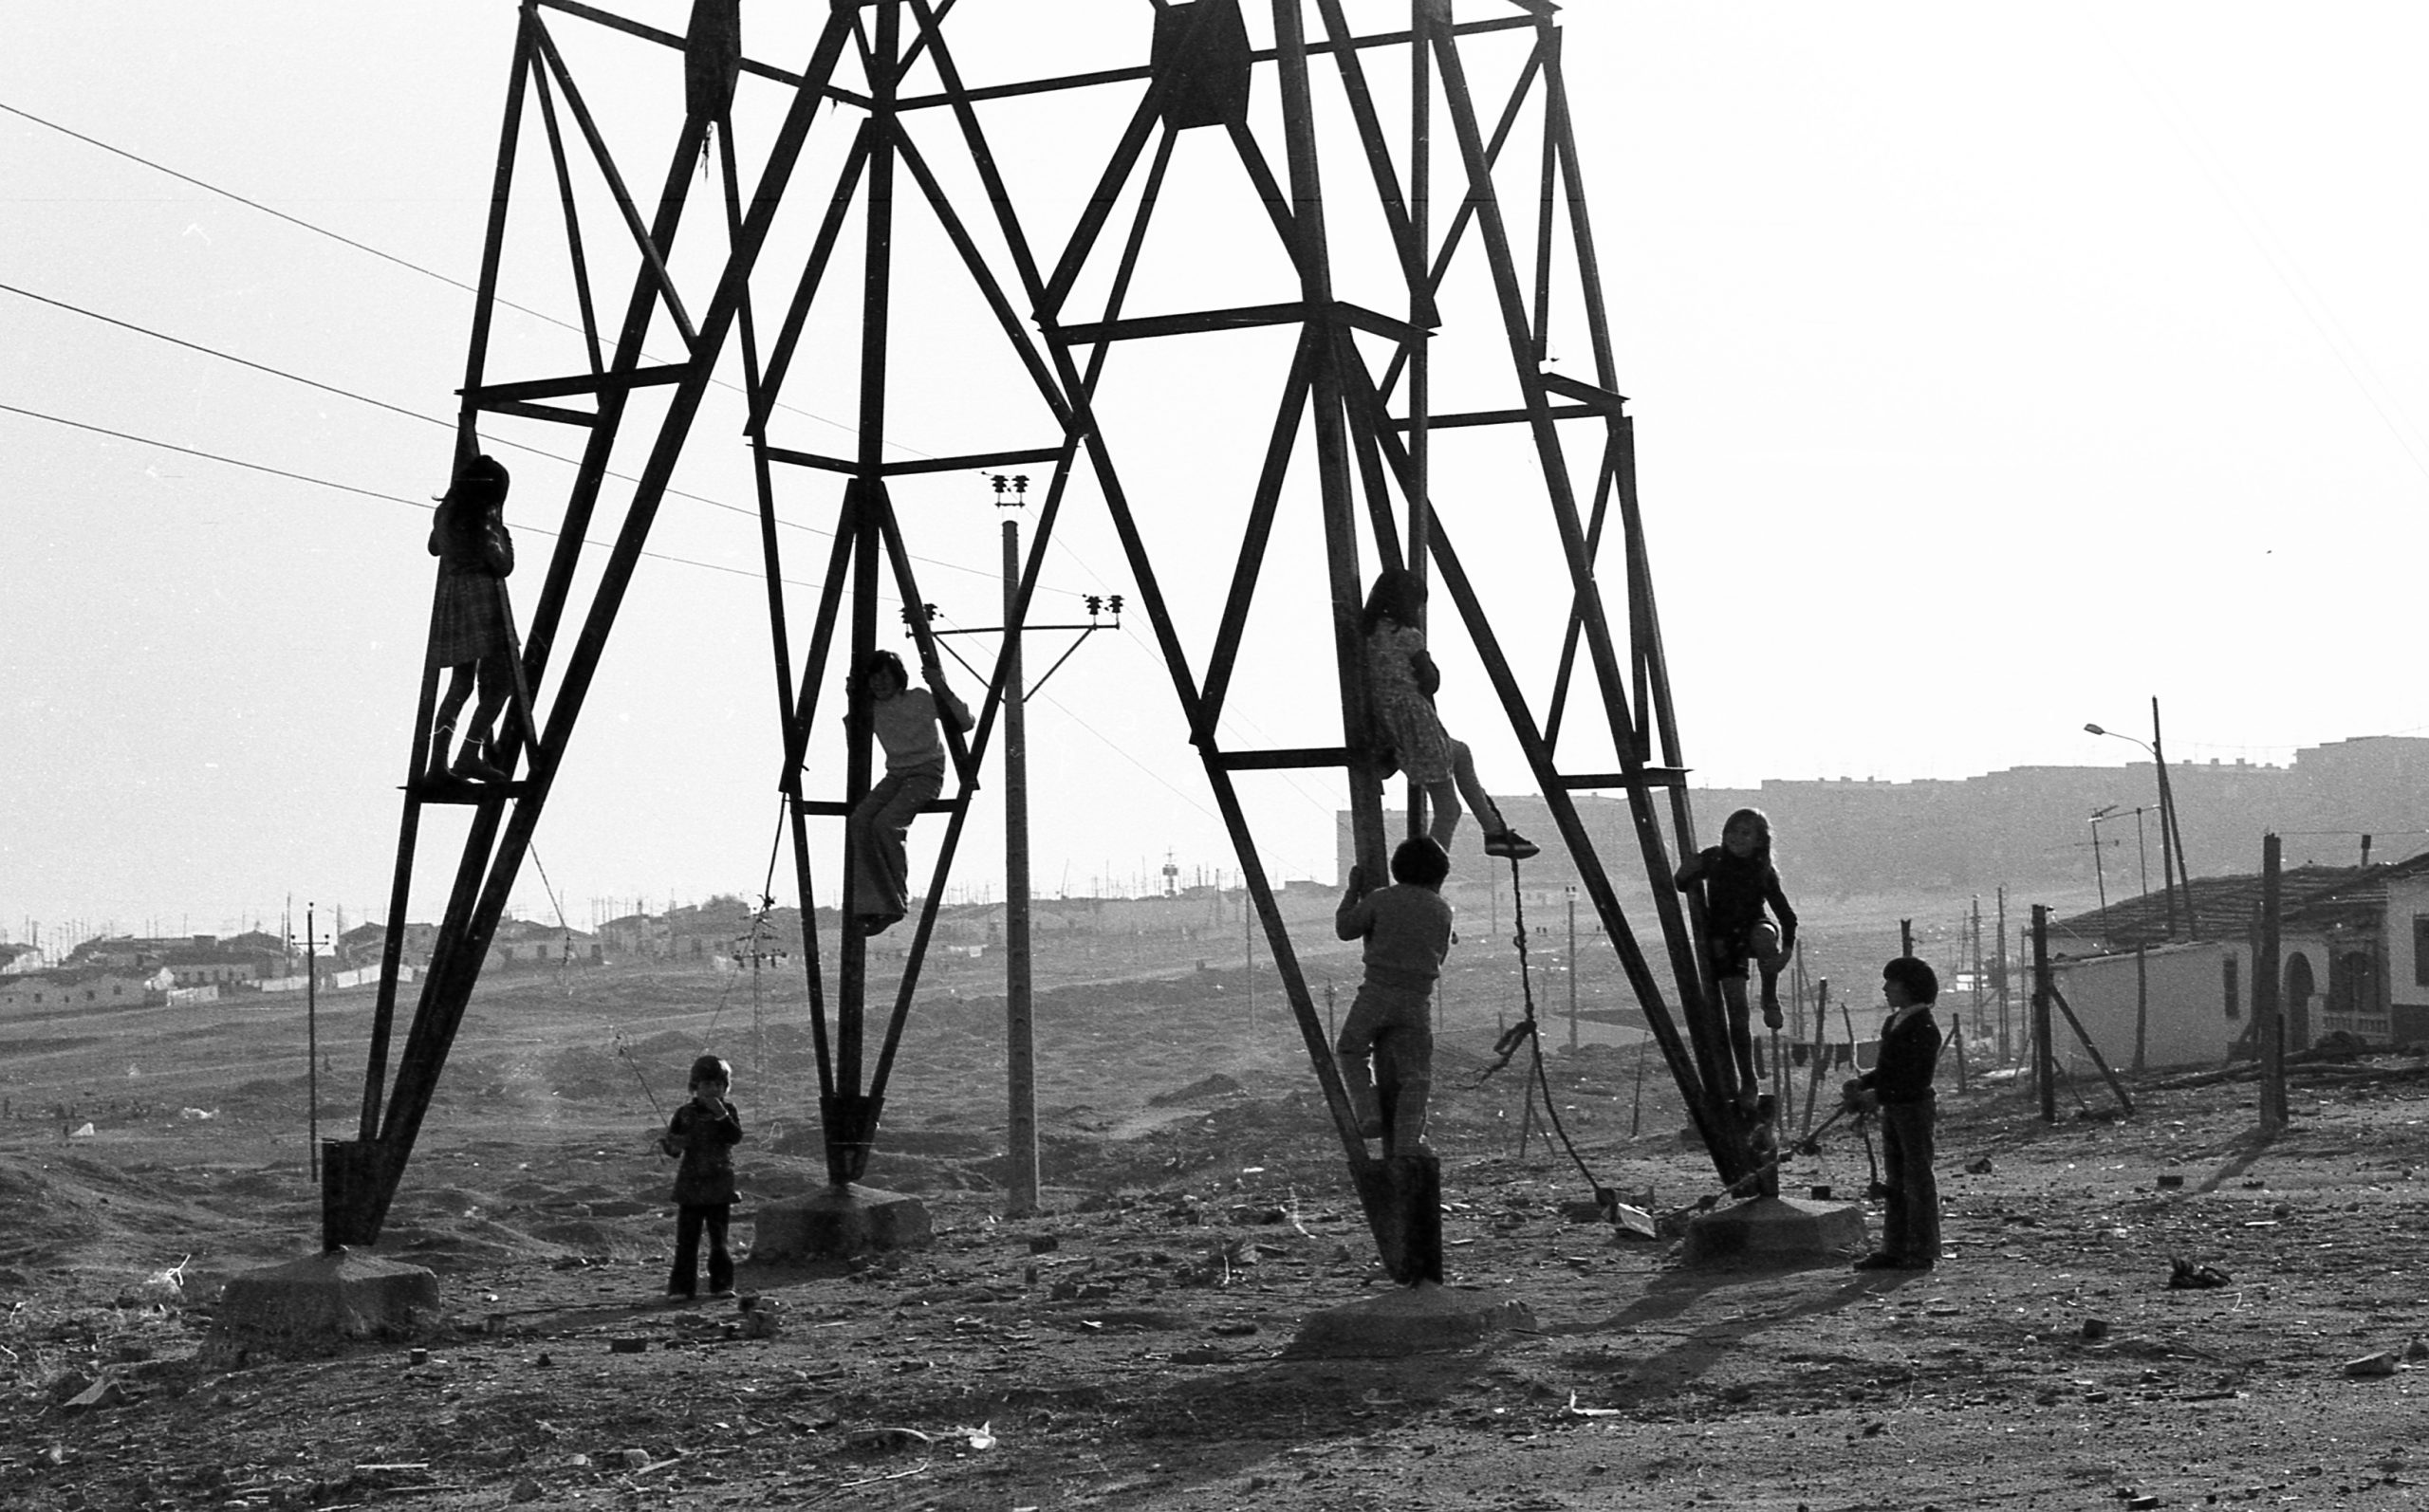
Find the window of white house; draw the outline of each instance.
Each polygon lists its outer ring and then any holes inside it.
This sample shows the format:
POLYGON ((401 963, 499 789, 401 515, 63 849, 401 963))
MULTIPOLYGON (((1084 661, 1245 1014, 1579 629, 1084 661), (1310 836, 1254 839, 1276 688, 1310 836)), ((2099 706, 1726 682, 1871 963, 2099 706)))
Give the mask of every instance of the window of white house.
POLYGON ((2239 1018, 2241 1012, 2239 985, 2239 959, 2231 954, 2222 959, 2223 1005, 2225 1017, 2232 1019, 2239 1018))

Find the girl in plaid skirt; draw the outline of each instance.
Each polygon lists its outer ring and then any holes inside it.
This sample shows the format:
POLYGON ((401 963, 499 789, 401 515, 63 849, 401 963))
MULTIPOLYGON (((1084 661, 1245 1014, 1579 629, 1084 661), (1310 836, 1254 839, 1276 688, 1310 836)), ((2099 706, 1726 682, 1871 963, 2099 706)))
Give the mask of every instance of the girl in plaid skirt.
POLYGON ((513 546, 501 514, 510 483, 506 468, 486 454, 467 462, 437 507, 427 549, 440 559, 430 654, 431 663, 452 669, 452 677, 435 715, 429 777, 503 783, 510 777, 491 759, 491 728, 511 691, 514 636, 504 581, 514 568, 513 546), (477 684, 479 699, 452 767, 447 753, 457 717, 477 684))

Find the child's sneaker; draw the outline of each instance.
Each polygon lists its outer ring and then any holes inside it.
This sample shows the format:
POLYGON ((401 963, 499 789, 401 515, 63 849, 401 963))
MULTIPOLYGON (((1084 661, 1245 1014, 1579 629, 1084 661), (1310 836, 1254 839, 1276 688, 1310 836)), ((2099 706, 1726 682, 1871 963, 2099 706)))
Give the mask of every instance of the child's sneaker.
POLYGON ((1488 855, 1497 857, 1520 860, 1531 858, 1540 853, 1540 847, 1513 830, 1505 830, 1485 839, 1484 849, 1488 855))

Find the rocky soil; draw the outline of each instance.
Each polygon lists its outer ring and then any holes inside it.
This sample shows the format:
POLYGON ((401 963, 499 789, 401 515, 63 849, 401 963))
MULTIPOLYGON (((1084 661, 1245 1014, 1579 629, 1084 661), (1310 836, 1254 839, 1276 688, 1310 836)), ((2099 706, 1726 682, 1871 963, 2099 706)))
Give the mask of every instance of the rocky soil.
MULTIPOLYGON (((2429 1064, 2398 1055, 2301 1067, 2289 1129, 2264 1136, 2250 1079, 2151 1076, 2131 1081, 2131 1117, 2099 1083, 2066 1090, 2055 1123, 2011 1081, 1945 1086, 1940 1152, 1950 1255, 1931 1273, 1851 1273, 1843 1254, 1793 1264, 1685 1268, 1677 1248, 1580 1215, 1591 1179, 1663 1211, 1690 1208, 1715 1185, 1658 1060, 1550 1027, 1543 1078, 1575 1156, 1523 1111, 1526 1060, 1486 1079, 1494 1029, 1524 1008, 1507 967, 1474 966, 1456 982, 1437 1081, 1450 1284, 1529 1307, 1535 1325, 1458 1355, 1305 1358, 1290 1348, 1305 1317, 1386 1289, 1294 1025, 1238 971, 1132 959, 1043 972, 1037 1011, 1045 1212, 1005 1218, 1001 979, 984 960, 932 970, 904 1045, 870 1183, 921 1199, 937 1230, 927 1245, 843 1264, 742 1270, 773 1332, 758 1334, 734 1302, 662 1303, 669 1169, 647 1146, 692 1055, 711 1044, 737 1061, 747 1202, 803 1193, 823 1182, 812 1066, 798 1001, 730 980, 624 969, 499 979, 483 985, 380 1247, 436 1272, 451 1318, 430 1333, 315 1354, 232 1354, 211 1326, 220 1282, 317 1247, 301 1005, 146 1010, 0 1023, 1 1504, 12 1508, 471 1507, 1289 1508, 2399 1506, 2422 1500, 2429 1375, 2406 1353, 2429 1322, 2420 1253, 2429 1204, 2429 1064)), ((353 1133, 367 1001, 323 1002, 321 1132, 353 1133)), ((1867 1151, 1844 1125, 1786 1179, 1862 1195, 1867 1151)))

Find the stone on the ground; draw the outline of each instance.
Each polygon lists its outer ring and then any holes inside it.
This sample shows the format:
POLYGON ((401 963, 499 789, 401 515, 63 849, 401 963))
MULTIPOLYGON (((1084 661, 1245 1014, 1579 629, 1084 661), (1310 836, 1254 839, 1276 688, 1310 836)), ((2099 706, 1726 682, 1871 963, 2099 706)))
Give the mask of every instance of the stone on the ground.
POLYGON ((213 1331, 218 1346, 241 1349, 253 1341, 267 1344, 327 1342, 407 1335, 436 1324, 442 1310, 437 1282, 429 1269, 341 1248, 234 1276, 226 1284, 215 1315, 213 1331))
POLYGON ((1430 1282, 1308 1316, 1284 1354, 1293 1357, 1364 1357, 1454 1351, 1472 1347, 1497 1331, 1534 1328, 1532 1311, 1523 1302, 1499 1299, 1490 1293, 1450 1289, 1430 1282))
POLYGON ((1734 1259, 1774 1261, 1826 1258, 1865 1242, 1867 1228, 1858 1205, 1794 1198, 1759 1197, 1695 1216, 1687 1225, 1680 1257, 1689 1265, 1734 1259))
POLYGON ((766 1204, 755 1210, 751 1260, 756 1263, 848 1257, 872 1250, 900 1248, 927 1239, 933 1230, 929 1211, 915 1198, 854 1184, 829 1188, 807 1197, 766 1204))

